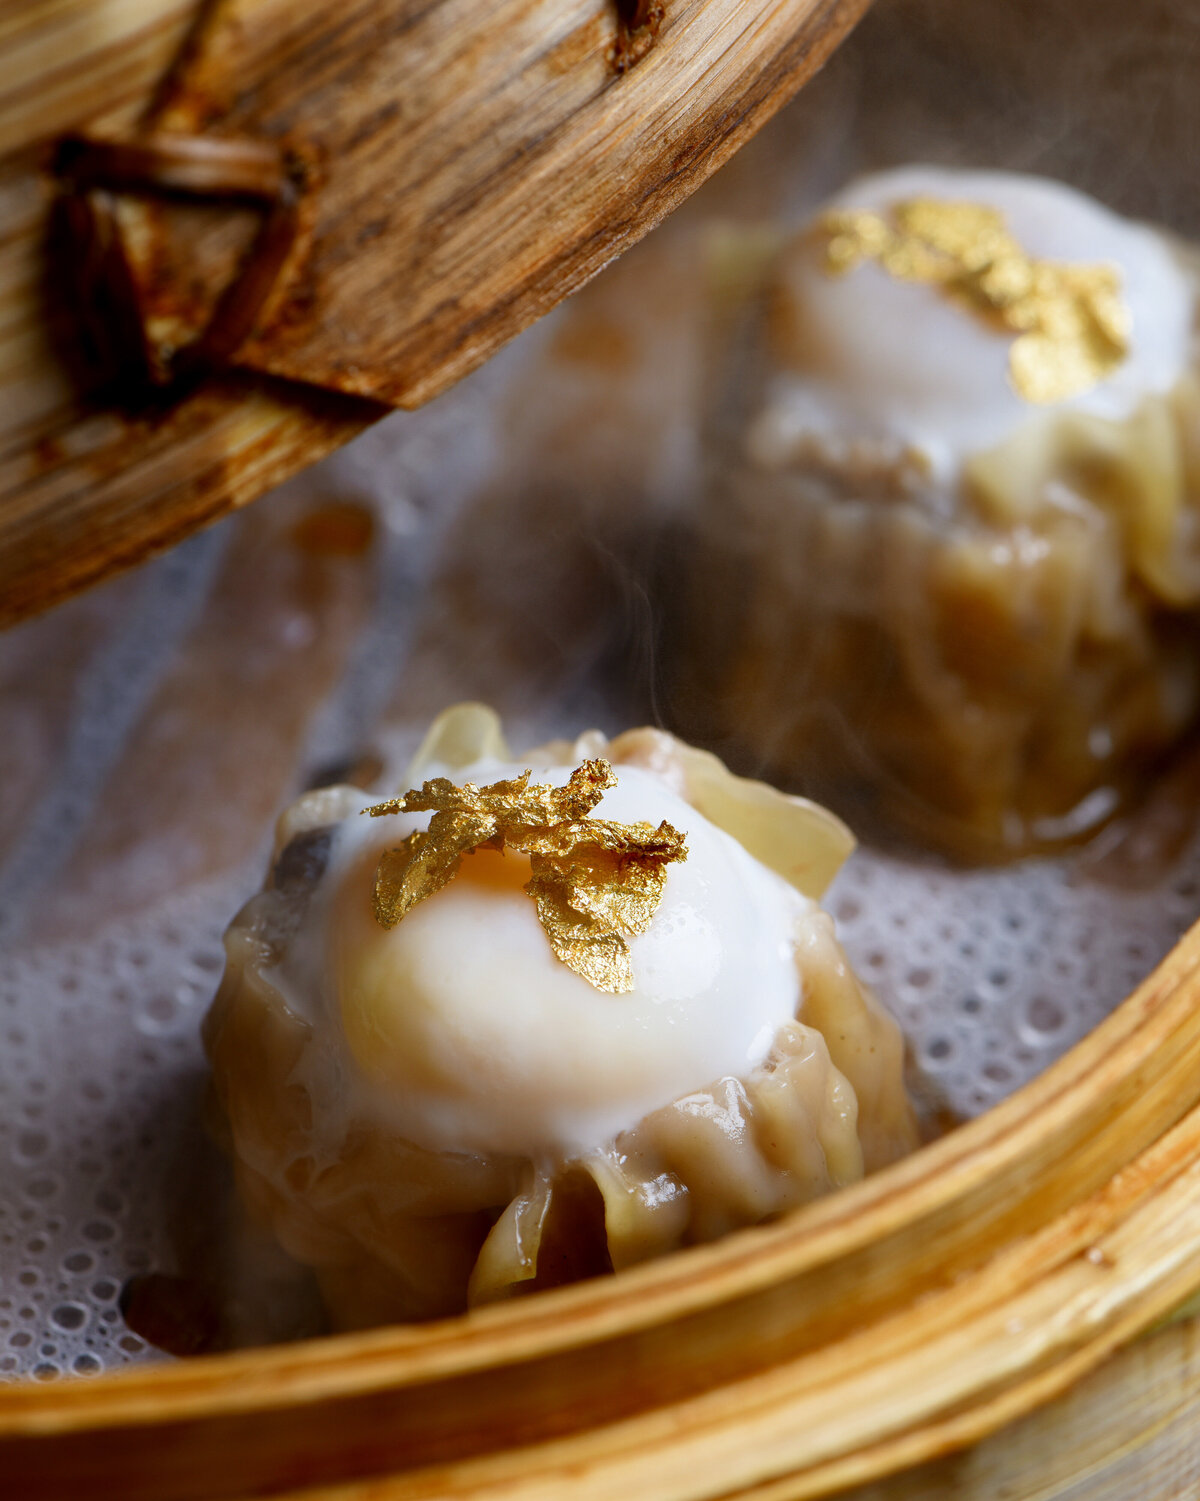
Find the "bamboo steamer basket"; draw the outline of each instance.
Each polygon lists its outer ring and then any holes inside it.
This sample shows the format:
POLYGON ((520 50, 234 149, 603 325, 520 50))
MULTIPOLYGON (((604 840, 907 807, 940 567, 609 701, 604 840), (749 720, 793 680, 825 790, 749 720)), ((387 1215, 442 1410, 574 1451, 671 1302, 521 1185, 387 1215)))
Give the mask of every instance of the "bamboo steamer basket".
MULTIPOLYGON (((91 1381, 0 1389, 0 1471, 3 1493, 23 1498, 89 1496, 151 1501, 272 1495, 295 1501, 392 1501, 421 1497, 521 1498, 798 1498, 846 1491, 868 1498, 1164 1494, 1189 1467, 1200 1388, 1190 1319, 1157 1327, 1200 1289, 1200 933, 1195 929, 1113 1015, 1073 1051, 1007 1102, 875 1178, 778 1222, 622 1275, 421 1328, 393 1329, 144 1369, 91 1381)), ((135 449, 135 474, 183 477, 187 464, 244 435, 220 506, 244 499, 372 420, 376 408, 238 384, 205 392, 190 451, 159 433, 135 449)), ((178 6, 143 27, 148 8, 112 6, 115 28, 100 47, 118 91, 136 99, 173 52, 188 18, 178 6)), ((43 96, 48 130, 67 123, 71 94, 43 96)), ((1013 30, 985 38, 1021 62, 1019 6, 1013 30)), ((206 497, 152 545, 213 514, 206 497)), ((146 540, 131 533, 103 567, 137 556, 146 540)), ((73 588, 87 577, 77 569, 54 588, 73 588)))

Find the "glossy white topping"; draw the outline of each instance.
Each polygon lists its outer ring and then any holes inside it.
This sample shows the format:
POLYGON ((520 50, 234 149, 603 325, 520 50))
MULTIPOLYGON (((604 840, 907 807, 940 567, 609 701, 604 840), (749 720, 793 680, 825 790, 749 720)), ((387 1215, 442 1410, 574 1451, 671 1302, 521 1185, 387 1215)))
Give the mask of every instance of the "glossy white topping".
MULTIPOLYGON (((372 917, 371 890, 379 853, 425 822, 425 817, 351 818, 342 827, 306 933, 283 979, 290 1004, 344 1041, 347 1087, 366 1094, 396 1132, 426 1147, 535 1156, 597 1147, 649 1112, 726 1074, 744 1075, 767 1055, 776 1030, 794 1016, 799 997, 794 935, 810 903, 645 769, 617 766, 618 785, 605 795, 594 816, 626 822, 668 820, 687 835, 688 859, 668 867, 665 892, 650 930, 630 942, 635 988, 627 996, 601 993, 556 959, 523 885, 530 875, 527 857, 483 851, 466 857, 458 877, 387 932, 372 917), (311 977, 324 977, 323 1001, 312 990, 311 977)), ((454 781, 485 784, 524 768, 490 761, 452 772, 454 781)), ((570 767, 534 768, 534 781, 565 783, 570 767)))
POLYGON ((1118 267, 1123 299, 1132 316, 1131 351, 1112 375, 1087 391, 1054 407, 1035 407, 1016 394, 1008 372, 1013 334, 995 329, 929 284, 899 280, 871 261, 843 275, 828 274, 821 237, 800 238, 784 257, 778 354, 783 369, 772 383, 766 408, 750 433, 751 455, 770 468, 789 463, 814 437, 834 442, 861 439, 915 449, 939 478, 952 479, 965 458, 997 445, 1024 424, 1048 421, 1058 411, 1075 410, 1110 419, 1127 418, 1146 394, 1166 392, 1180 379, 1190 359, 1194 292, 1163 235, 1122 218, 1076 190, 1048 180, 1007 173, 912 166, 855 180, 825 207, 885 213, 905 200, 930 198, 986 205, 1003 213, 1009 231, 1027 253, 1041 260, 1118 267))

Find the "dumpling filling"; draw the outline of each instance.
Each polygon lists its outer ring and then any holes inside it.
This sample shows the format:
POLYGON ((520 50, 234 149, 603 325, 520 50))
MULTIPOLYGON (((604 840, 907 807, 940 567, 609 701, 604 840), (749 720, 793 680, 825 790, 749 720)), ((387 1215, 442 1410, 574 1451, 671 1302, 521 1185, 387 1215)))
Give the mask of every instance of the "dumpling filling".
POLYGON ((858 1178, 915 1145, 897 1029, 852 974, 815 899, 852 847, 844 826, 815 806, 732 777, 714 760, 657 731, 633 731, 610 743, 595 734, 512 760, 489 713, 473 706, 444 715, 411 770, 412 783, 439 777, 470 791, 506 784, 528 769, 539 786, 563 788, 573 766, 603 756, 616 776, 593 815, 623 828, 672 827, 686 836, 686 857, 668 864, 653 919, 626 942, 632 983, 626 994, 600 989, 556 952, 529 892, 531 856, 486 842, 462 857, 452 878, 385 929, 372 904, 384 855, 430 827, 428 812, 368 819, 364 794, 344 787, 307 794, 283 816, 271 883, 239 913, 227 936, 228 971, 205 1028, 215 1087, 242 1194, 291 1254, 315 1268, 334 1323, 341 1327, 452 1314, 468 1306, 624 1266, 756 1222, 858 1178))
POLYGON ((1196 719, 1200 701, 1195 610, 1200 600, 1200 397, 1195 339, 1196 269, 1192 252, 1059 184, 1002 173, 905 168, 854 182, 774 258, 762 297, 742 323, 757 353, 732 359, 724 473, 706 509, 693 605, 681 645, 680 721, 683 727, 883 832, 898 830, 968 858, 1007 858, 1082 838, 1124 806, 1196 719))

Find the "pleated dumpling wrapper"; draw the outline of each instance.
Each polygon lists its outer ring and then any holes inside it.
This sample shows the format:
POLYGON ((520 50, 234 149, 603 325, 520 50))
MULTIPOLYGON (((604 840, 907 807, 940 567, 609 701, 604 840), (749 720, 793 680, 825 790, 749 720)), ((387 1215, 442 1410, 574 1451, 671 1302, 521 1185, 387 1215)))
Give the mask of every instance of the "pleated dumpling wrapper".
POLYGON ((821 808, 730 775, 718 760, 654 729, 632 730, 609 742, 597 732, 512 757, 490 710, 463 704, 436 722, 406 779, 414 793, 366 816, 371 799, 344 785, 307 793, 281 817, 271 878, 228 929, 226 974, 204 1028, 218 1112, 244 1200, 292 1256, 314 1268, 336 1328, 427 1318, 624 1267, 774 1216, 898 1158, 917 1144, 897 1027, 853 973, 816 901, 853 847, 846 828, 821 808))

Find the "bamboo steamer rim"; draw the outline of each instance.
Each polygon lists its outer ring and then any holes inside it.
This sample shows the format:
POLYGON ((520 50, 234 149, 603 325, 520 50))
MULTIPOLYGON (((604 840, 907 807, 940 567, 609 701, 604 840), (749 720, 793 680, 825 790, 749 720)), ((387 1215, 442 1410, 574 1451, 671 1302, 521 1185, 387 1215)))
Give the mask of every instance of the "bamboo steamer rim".
MULTIPOLYGON (((1122 1082, 1136 1081, 1188 1020, 1200 969, 1200 928, 1198 923, 1145 982, 1099 1026, 1045 1072, 991 1110, 878 1174, 779 1220, 627 1271, 430 1324, 326 1337, 275 1347, 191 1358, 174 1365, 134 1369, 61 1385, 18 1384, 0 1393, 0 1438, 100 1428, 135 1420, 164 1424, 186 1417, 238 1414, 426 1383, 454 1375, 513 1365, 538 1356, 632 1334, 738 1299, 875 1246, 897 1229, 930 1218, 1035 1157, 1049 1126, 1065 1131, 1122 1082)), ((1128 1159, 1118 1152, 1102 1173, 1118 1173, 1128 1159)), ((1200 1286, 1200 1251, 1187 1287, 1200 1286)), ((1177 1117, 1195 1103, 1180 1097, 1177 1117)))

